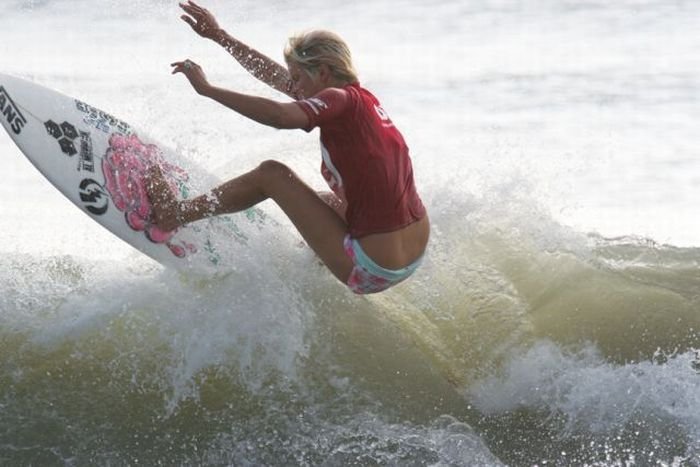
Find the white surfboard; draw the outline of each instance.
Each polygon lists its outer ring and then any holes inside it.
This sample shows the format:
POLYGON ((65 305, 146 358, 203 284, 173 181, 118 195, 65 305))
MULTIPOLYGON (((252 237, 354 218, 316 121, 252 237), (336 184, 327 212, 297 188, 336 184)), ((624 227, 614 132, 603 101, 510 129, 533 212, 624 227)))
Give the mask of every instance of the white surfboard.
POLYGON ((180 268, 212 271, 227 266, 222 257, 233 241, 245 243, 247 227, 264 224, 264 214, 256 208, 237 215, 208 219, 182 227, 172 232, 163 232, 151 223, 151 206, 146 193, 144 177, 149 166, 158 163, 175 193, 186 199, 191 191, 190 175, 177 165, 175 154, 166 147, 152 140, 129 124, 82 101, 19 78, 0 74, 0 119, 5 129, 23 153, 46 178, 71 201, 93 219, 123 240, 162 264, 180 268))

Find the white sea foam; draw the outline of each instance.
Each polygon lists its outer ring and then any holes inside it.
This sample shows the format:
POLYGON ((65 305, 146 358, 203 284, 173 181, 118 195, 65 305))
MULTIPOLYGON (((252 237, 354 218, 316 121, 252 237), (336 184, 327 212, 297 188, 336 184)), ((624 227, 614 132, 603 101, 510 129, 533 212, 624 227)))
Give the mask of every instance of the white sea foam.
POLYGON ((605 434, 616 433, 639 419, 650 424, 681 426, 687 437, 689 459, 700 457, 700 445, 696 444, 700 436, 700 381, 698 374, 700 355, 696 349, 675 355, 665 355, 659 351, 652 360, 622 364, 608 362, 592 344, 575 351, 567 351, 549 341, 542 341, 511 357, 500 373, 476 382, 469 388, 470 399, 477 409, 488 414, 501 414, 523 408, 546 411, 552 417, 563 417, 564 421, 560 436, 564 437, 580 431, 605 434))

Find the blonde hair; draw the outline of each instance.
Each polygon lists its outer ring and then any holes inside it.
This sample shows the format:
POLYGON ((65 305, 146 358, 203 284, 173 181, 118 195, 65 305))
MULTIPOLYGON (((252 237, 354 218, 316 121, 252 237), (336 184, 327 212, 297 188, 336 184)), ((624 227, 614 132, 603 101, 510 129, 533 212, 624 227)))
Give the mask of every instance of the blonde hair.
POLYGON ((333 76, 339 80, 350 83, 358 81, 357 73, 352 62, 351 52, 343 39, 333 32, 322 30, 313 30, 290 37, 284 52, 284 56, 287 63, 295 63, 309 73, 315 73, 318 67, 324 64, 328 66, 333 76))

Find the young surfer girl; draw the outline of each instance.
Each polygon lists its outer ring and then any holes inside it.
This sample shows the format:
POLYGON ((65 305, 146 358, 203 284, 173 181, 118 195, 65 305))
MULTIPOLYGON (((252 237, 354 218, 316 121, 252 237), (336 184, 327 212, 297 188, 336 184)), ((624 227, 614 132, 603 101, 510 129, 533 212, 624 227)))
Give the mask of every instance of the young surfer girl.
POLYGON ((429 222, 426 210, 416 190, 408 148, 402 136, 376 98, 360 85, 346 43, 334 33, 326 31, 312 31, 291 38, 284 52, 286 68, 231 36, 219 26, 214 15, 191 0, 181 6, 185 13, 182 17, 196 33, 221 45, 250 73, 273 88, 293 98, 294 102, 282 102, 243 94, 211 85, 201 67, 189 59, 172 63, 172 72, 184 74, 198 94, 212 99, 254 121, 280 129, 301 129, 308 132, 319 126, 322 158, 321 173, 333 192, 317 193, 284 164, 271 160, 263 162, 256 168, 215 188, 211 192, 189 200, 178 200, 170 189, 160 169, 155 165, 150 171, 148 189, 153 206, 153 220, 160 229, 168 230, 210 216, 241 211, 269 198, 275 201, 290 219, 305 240, 335 276, 354 292, 362 294, 380 292, 408 278, 420 264, 429 239, 429 222))

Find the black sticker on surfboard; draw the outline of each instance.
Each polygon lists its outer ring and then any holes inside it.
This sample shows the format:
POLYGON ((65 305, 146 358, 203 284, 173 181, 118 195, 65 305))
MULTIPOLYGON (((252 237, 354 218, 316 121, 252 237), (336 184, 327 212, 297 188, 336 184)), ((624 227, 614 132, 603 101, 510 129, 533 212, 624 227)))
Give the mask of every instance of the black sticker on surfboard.
POLYGON ((73 141, 78 137, 78 133, 74 126, 68 122, 64 121, 60 125, 50 119, 44 123, 47 133, 52 136, 57 140, 62 152, 70 157, 74 156, 78 152, 73 141))
POLYGON ((80 144, 78 168, 79 171, 83 171, 94 172, 94 162, 93 147, 92 140, 89 132, 80 131, 80 144))
POLYGON ((79 187, 80 191, 79 192, 80 198, 83 203, 86 210, 95 215, 101 215, 105 214, 108 208, 108 202, 109 198, 104 189, 98 182, 92 179, 87 178, 82 180, 79 187))
POLYGON ((3 86, 0 86, 0 112, 6 120, 15 134, 20 135, 22 128, 26 125, 27 120, 12 99, 9 94, 3 86))

